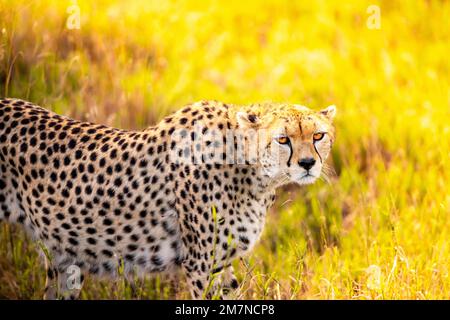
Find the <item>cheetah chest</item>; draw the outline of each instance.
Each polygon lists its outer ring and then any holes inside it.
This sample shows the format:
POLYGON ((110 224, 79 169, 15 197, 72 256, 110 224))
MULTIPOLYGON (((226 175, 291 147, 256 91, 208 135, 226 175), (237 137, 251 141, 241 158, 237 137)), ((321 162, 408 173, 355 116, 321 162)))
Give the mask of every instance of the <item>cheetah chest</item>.
POLYGON ((262 233, 265 223, 265 219, 266 213, 270 204, 268 200, 245 199, 239 206, 235 205, 236 209, 235 214, 224 217, 218 215, 218 219, 221 229, 219 242, 221 245, 218 250, 222 257, 230 257, 232 256, 241 257, 250 252, 258 241, 262 233))

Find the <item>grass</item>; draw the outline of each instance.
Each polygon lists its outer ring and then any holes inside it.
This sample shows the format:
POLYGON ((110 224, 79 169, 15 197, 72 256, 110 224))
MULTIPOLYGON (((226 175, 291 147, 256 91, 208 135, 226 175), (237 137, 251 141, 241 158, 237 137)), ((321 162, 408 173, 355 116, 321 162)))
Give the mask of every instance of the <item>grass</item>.
MULTIPOLYGON (((260 243, 249 257, 235 263, 243 285, 240 298, 259 299, 450 299, 450 184, 450 93, 449 83, 450 3, 443 1, 318 1, 301 3, 297 1, 205 1, 79 1, 82 28, 73 31, 66 28, 67 8, 72 1, 0 0, 0 95, 24 98, 75 118, 127 128, 143 128, 186 103, 204 99, 216 99, 231 103, 274 101, 301 103, 318 109, 334 103, 339 108, 336 123, 338 135, 331 159, 337 173, 330 184, 321 182, 306 188, 288 188, 280 190, 277 204, 271 211, 260 243), (381 7, 381 30, 366 27, 367 7, 373 3, 381 7)), ((44 286, 44 270, 37 253, 38 245, 26 239, 22 230, 2 224, 0 228, 0 299, 36 299, 41 297, 44 286)), ((88 279, 82 299, 124 299, 132 297, 130 288, 122 278, 112 283, 88 279)), ((170 288, 162 276, 142 283, 137 298, 164 299, 189 297, 182 281, 176 290, 170 288)))

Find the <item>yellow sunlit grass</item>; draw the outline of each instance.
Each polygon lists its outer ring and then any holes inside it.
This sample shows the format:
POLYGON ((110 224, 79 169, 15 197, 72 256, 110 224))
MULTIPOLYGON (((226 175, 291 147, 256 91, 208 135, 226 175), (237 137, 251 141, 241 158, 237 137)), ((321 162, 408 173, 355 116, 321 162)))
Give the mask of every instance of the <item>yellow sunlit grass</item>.
MULTIPOLYGON (((328 184, 322 181, 310 187, 280 189, 277 204, 271 211, 260 243, 248 258, 236 262, 239 278, 243 283, 240 298, 255 299, 450 299, 450 87, 449 83, 450 3, 443 1, 260 1, 136 1, 78 1, 81 21, 79 30, 69 30, 66 25, 72 1, 50 0, 0 0, 0 96, 23 98, 75 118, 127 128, 144 128, 189 102, 210 99, 239 104, 267 101, 298 103, 319 109, 335 103, 338 110, 336 121, 337 138, 331 159, 337 175, 328 184), (374 4, 381 8, 381 29, 367 28, 367 7, 374 4)), ((41 298, 44 286, 44 271, 36 252, 36 247, 18 228, 2 224, 0 234, 0 298, 41 298)), ((123 278, 111 283, 89 279, 81 298, 131 298, 131 291, 123 278)), ((142 284, 138 298, 187 298, 188 294, 182 283, 177 291, 168 288, 163 277, 142 284)))

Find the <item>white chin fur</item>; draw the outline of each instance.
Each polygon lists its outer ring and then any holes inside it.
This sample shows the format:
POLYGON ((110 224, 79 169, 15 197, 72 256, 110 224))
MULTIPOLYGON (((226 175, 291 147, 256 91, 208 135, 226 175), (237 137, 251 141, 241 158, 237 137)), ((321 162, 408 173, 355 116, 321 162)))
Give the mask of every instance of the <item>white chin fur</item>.
POLYGON ((300 185, 306 185, 314 183, 317 179, 316 177, 312 176, 306 176, 308 177, 303 177, 296 179, 295 180, 296 183, 300 185))

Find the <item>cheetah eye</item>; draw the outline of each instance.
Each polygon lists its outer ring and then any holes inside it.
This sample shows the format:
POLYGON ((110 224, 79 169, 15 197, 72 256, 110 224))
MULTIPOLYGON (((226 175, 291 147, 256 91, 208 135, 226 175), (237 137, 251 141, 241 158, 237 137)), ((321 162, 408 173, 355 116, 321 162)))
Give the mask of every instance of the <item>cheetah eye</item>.
POLYGON ((325 135, 326 134, 322 132, 318 132, 314 134, 313 137, 314 142, 316 142, 322 140, 325 135))
POLYGON ((284 145, 289 143, 290 141, 288 137, 286 136, 279 136, 274 139, 280 144, 284 145))

